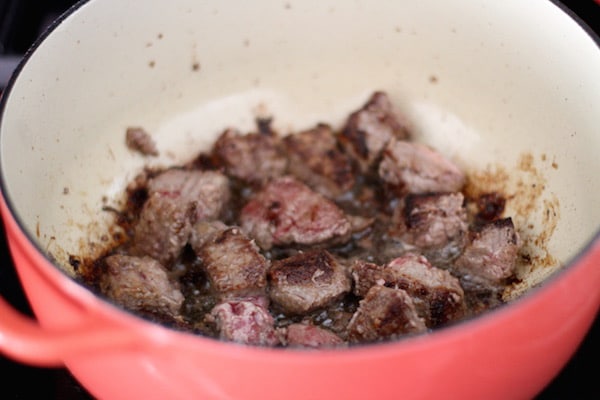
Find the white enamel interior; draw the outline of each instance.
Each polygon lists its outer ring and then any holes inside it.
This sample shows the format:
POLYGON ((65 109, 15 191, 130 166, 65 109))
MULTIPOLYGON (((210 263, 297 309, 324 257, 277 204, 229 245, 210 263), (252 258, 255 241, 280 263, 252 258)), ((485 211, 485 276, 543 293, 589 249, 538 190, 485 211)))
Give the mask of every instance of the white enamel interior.
MULTIPOLYGON (((124 132, 129 125, 143 126, 156 139, 162 157, 150 161, 154 165, 167 165, 190 159, 228 125, 250 131, 256 114, 267 113, 275 116, 275 127, 285 132, 325 121, 338 127, 344 116, 361 105, 374 89, 385 89, 412 124, 419 140, 426 141, 470 170, 502 165, 512 172, 523 154, 529 154, 546 187, 541 197, 536 198, 533 211, 516 222, 542 224, 550 203, 558 223, 546 248, 562 266, 594 237, 600 221, 599 147, 600 50, 582 28, 555 5, 547 0, 357 1, 194 1, 96 0, 84 5, 56 28, 28 59, 10 90, 1 122, 1 166, 7 197, 29 234, 68 270, 68 255, 94 252, 111 214, 101 211, 103 195, 110 203, 148 160, 125 149, 124 132)), ((539 268, 537 281, 553 269, 539 268)))

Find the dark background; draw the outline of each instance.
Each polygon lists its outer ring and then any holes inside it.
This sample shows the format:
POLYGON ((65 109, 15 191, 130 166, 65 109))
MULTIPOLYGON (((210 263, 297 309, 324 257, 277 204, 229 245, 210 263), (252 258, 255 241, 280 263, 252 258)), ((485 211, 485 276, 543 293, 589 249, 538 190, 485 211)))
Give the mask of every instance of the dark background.
MULTIPOLYGON (((7 78, 17 62, 50 22, 76 2, 71 0, 0 0, 0 93, 6 82, 7 78)), ((0 356, 0 399, 57 399, 76 400, 92 398, 64 368, 35 368, 12 362, 0 356)), ((600 399, 600 382, 597 382, 598 360, 599 353, 597 347, 600 329, 600 318, 598 318, 577 352, 563 370, 535 400, 564 399, 600 399)), ((0 294, 22 312, 29 315, 33 315, 22 290, 11 261, 6 244, 3 227, 0 221, 0 294)), ((600 36, 600 6, 592 0, 574 0, 561 2, 596 32, 600 36)))

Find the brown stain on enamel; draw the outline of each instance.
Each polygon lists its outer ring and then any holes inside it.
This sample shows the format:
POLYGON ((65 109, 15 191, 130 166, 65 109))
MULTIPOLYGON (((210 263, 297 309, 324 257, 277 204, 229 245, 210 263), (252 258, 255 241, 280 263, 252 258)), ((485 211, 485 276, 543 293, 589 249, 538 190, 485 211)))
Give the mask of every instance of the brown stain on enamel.
POLYGON ((504 212, 504 216, 511 216, 520 238, 521 244, 517 269, 517 277, 524 280, 532 271, 542 268, 554 268, 560 263, 549 251, 549 244, 560 219, 560 202, 554 193, 548 191, 547 180, 542 172, 542 167, 546 170, 557 169, 558 165, 545 154, 540 155, 541 165, 536 164, 536 160, 531 153, 523 153, 518 158, 515 166, 511 168, 499 165, 490 165, 482 170, 467 171, 467 181, 464 192, 468 199, 476 199, 487 193, 496 192, 505 196, 508 210, 504 212))

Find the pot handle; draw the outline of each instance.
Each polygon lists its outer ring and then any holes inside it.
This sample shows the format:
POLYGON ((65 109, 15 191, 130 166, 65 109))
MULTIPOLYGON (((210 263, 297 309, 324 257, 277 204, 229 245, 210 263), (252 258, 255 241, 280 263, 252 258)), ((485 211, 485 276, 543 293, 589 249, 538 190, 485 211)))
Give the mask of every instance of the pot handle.
POLYGON ((76 356, 82 356, 93 353, 99 353, 107 351, 130 349, 159 345, 164 335, 158 330, 145 326, 143 331, 129 327, 101 326, 97 321, 84 322, 79 326, 71 328, 58 330, 48 329, 41 326, 34 320, 22 314, 15 309, 0 296, 0 354, 20 362, 41 367, 53 367, 63 365, 64 360, 76 356))

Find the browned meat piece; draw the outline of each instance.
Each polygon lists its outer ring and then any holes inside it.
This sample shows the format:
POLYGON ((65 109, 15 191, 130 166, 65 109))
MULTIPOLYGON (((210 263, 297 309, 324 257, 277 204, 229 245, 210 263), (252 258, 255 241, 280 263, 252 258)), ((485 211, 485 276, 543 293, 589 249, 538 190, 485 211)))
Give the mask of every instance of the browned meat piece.
POLYGON ((243 207, 240 217, 240 224, 245 233, 254 239, 261 248, 267 250, 274 246, 292 244, 310 245, 342 243, 347 241, 353 232, 353 225, 340 208, 334 203, 323 196, 313 191, 304 184, 294 178, 287 176, 276 179, 268 184, 259 192, 243 207))
POLYGON ((118 254, 107 257, 105 261, 107 268, 100 280, 101 291, 112 300, 130 310, 162 314, 172 317, 178 317, 184 299, 177 282, 169 279, 166 269, 157 261, 149 257, 136 257, 118 254))
POLYGON ((259 184, 284 174, 288 163, 278 138, 274 133, 252 133, 244 135, 233 129, 228 129, 223 132, 214 145, 214 153, 219 160, 224 165, 228 175, 235 177, 246 182, 259 184))
POLYGON ((401 210, 401 215, 394 215, 397 222, 393 235, 397 235, 402 241, 419 249, 431 263, 439 267, 447 266, 462 253, 467 240, 468 228, 468 220, 463 193, 440 194, 408 195, 405 199, 404 206, 401 210))
POLYGON ((347 152, 357 160, 361 172, 367 172, 379 158, 383 149, 392 138, 406 139, 410 136, 409 132, 393 109, 392 105, 386 93, 382 92, 375 92, 364 106, 350 115, 339 137, 347 152))
POLYGON ((206 220, 204 221, 200 221, 193 225, 190 237, 189 238, 189 243, 193 250, 198 253, 204 245, 208 243, 217 235, 228 229, 230 227, 220 220, 206 220))
POLYGON ((207 319, 215 323, 221 339, 249 345, 274 346, 278 345, 280 340, 275 331, 273 318, 263 303, 254 299, 240 300, 242 299, 222 302, 213 308, 207 319))
POLYGON ((151 179, 148 183, 148 199, 144 204, 138 221, 133 230, 132 255, 148 255, 167 265, 173 261, 179 254, 188 241, 193 224, 199 221, 217 218, 229 201, 230 195, 228 179, 222 174, 212 171, 191 171, 176 169, 170 169, 151 179))
POLYGON ((355 283, 355 293, 359 296, 364 296, 373 285, 382 285, 389 287, 403 289, 411 296, 419 316, 425 320, 427 327, 432 328, 462 318, 465 314, 464 292, 457 278, 451 275, 449 271, 433 267, 424 256, 413 253, 408 253, 404 256, 394 259, 382 267, 375 264, 357 261, 353 266, 352 273, 355 283))
POLYGON ((485 193, 480 195, 476 200, 477 207, 478 211, 475 216, 475 220, 479 222, 492 221, 500 218, 505 209, 506 199, 500 193, 494 192, 489 193, 485 193))
POLYGON ((419 315, 424 319, 428 327, 433 328, 461 318, 465 316, 466 306, 464 299, 464 292, 457 278, 451 275, 449 271, 432 266, 425 257, 410 253, 391 261, 386 266, 384 276, 386 286, 393 282, 393 286, 405 290, 412 298, 419 315))
POLYGON ((453 272, 461 277, 461 281, 468 286, 474 285, 489 286, 493 287, 504 283, 509 278, 513 276, 519 248, 519 239, 511 218, 505 218, 485 224, 470 232, 470 237, 463 253, 454 263, 453 272))
POLYGON ((376 285, 384 285, 385 281, 383 278, 385 266, 376 264, 371 262, 367 262, 359 259, 354 261, 354 263, 351 268, 351 274, 354 282, 353 293, 360 297, 365 297, 370 288, 376 285))
POLYGON ((228 178, 220 172, 214 171, 184 170, 180 169, 170 169, 151 179, 148 183, 148 192, 150 196, 155 192, 159 192, 166 197, 170 198, 181 207, 185 207, 190 203, 194 203, 196 212, 196 220, 217 219, 227 205, 231 197, 228 178))
POLYGON ((317 348, 343 346, 346 343, 338 336, 334 333, 326 329, 309 324, 299 323, 295 323, 285 327, 285 340, 288 346, 291 347, 317 348))
POLYGON ((355 181, 350 158, 340 150, 336 137, 330 126, 324 124, 320 124, 312 129, 290 135, 283 139, 289 159, 289 172, 305 183, 314 190, 330 198, 336 198, 352 188, 355 181))
POLYGON ((152 194, 143 206, 139 219, 133 230, 133 241, 130 253, 139 256, 147 255, 166 265, 173 261, 179 254, 188 241, 196 211, 193 203, 189 203, 187 207, 183 207, 171 197, 157 192, 152 194))
POLYGON ((157 156, 159 155, 156 145, 152 138, 143 128, 139 127, 131 127, 126 129, 126 144, 129 149, 136 151, 142 154, 142 155, 157 156))
POLYGON ((337 262, 333 256, 325 250, 318 250, 299 254, 282 260, 274 261, 268 273, 270 284, 270 299, 287 313, 294 314, 302 314, 326 306, 351 290, 351 281, 343 266, 337 262))
POLYGON ((415 306, 411 298, 404 290, 375 285, 368 292, 364 299, 360 301, 358 309, 353 316, 348 326, 348 337, 351 342, 371 342, 397 338, 402 335, 425 332, 427 328, 423 319, 418 316, 415 306))
MULTIPOLYGON (((270 263, 259 253, 259 249, 254 242, 242 233, 240 228, 223 226, 220 230, 215 222, 201 222, 195 231, 202 232, 206 235, 200 240, 191 240, 192 247, 198 256, 202 259, 202 263, 212 287, 219 293, 241 292, 248 294, 263 291, 266 286, 266 274, 270 263), (210 224, 210 228, 205 227, 210 224)), ((192 238, 202 235, 200 234, 192 234, 192 238)))
POLYGON ((403 194, 408 193, 455 192, 462 188, 465 182, 465 175, 456 165, 436 151, 423 144, 403 141, 392 139, 383 151, 383 157, 379 167, 379 176, 396 191, 403 194))

